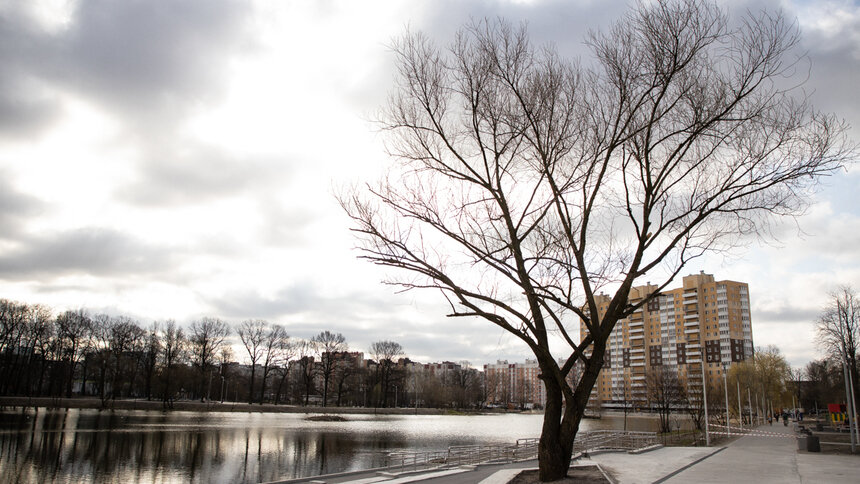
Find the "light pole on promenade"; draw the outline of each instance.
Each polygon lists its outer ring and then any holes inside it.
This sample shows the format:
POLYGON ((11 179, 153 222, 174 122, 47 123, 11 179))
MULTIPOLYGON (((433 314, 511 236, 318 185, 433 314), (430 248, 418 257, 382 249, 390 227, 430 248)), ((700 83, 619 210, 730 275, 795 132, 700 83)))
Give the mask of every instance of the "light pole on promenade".
POLYGON ((706 446, 710 446, 708 406, 707 401, 707 386, 705 372, 705 355, 704 348, 701 348, 701 363, 702 373, 703 395, 704 418, 705 422, 706 446))
POLYGON ((852 454, 855 452, 855 433, 854 428, 856 425, 856 412, 853 411, 853 392, 850 371, 845 357, 842 361, 846 392, 846 409, 849 416, 849 429, 851 450, 852 454))
POLYGON ((740 379, 738 374, 736 379, 737 389, 737 397, 738 405, 739 421, 739 425, 742 430, 743 428, 743 412, 741 396, 739 382, 740 379))
POLYGON ((725 393, 726 417, 726 423, 727 435, 731 435, 729 416, 729 408, 727 386, 727 371, 728 365, 724 363, 723 368, 724 391, 725 393))
POLYGON ((748 388, 748 403, 750 414, 750 426, 753 427, 755 426, 755 423, 753 419, 753 408, 751 398, 751 392, 749 386, 748 388))

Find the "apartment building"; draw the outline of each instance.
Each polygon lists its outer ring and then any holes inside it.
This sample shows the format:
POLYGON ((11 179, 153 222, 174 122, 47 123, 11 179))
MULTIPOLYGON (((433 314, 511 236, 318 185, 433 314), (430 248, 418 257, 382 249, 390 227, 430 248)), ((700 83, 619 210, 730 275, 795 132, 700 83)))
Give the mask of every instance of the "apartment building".
MULTIPOLYGON (((619 321, 608 339, 604 365, 591 397, 605 404, 634 403, 646 401, 646 381, 648 373, 669 367, 689 389, 701 389, 703 365, 708 384, 716 384, 731 365, 752 357, 753 351, 749 291, 747 283, 723 280, 716 282, 713 275, 702 273, 683 277, 682 287, 662 292, 628 318, 619 321)), ((631 288, 629 302, 634 305, 658 290, 653 284, 631 288)), ((599 312, 604 312, 611 299, 609 295, 598 295, 597 300, 599 312)), ((585 325, 581 323, 581 335, 586 334, 585 325)))
MULTIPOLYGON (((529 408, 543 408, 546 403, 546 393, 543 381, 539 378, 540 372, 539 363, 534 359, 527 359, 523 363, 510 363, 506 360, 500 360, 493 364, 484 364, 484 373, 487 397, 486 404, 508 407, 529 408)), ((577 367, 568 376, 568 382, 574 385, 577 380, 577 367)), ((558 365, 562 365, 566 362, 561 358, 558 365)))

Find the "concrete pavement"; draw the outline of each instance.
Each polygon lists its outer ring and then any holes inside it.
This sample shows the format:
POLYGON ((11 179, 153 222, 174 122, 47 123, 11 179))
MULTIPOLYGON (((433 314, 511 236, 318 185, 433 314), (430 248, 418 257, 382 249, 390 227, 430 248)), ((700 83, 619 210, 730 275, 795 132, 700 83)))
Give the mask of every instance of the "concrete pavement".
MULTIPOLYGON (((618 484, 657 483, 722 483, 753 482, 757 484, 781 483, 812 483, 855 484, 860 482, 860 455, 831 455, 797 450, 797 442, 792 426, 768 425, 755 428, 752 433, 735 439, 722 446, 710 447, 665 447, 635 455, 621 452, 604 452, 577 459, 573 465, 597 465, 611 481, 618 484)), ((323 476, 303 481, 312 483, 399 484, 418 482, 425 484, 505 484, 522 469, 537 468, 537 462, 533 460, 516 463, 469 466, 460 468, 396 475, 371 472, 337 476, 323 476)))
POLYGON ((855 484, 860 482, 860 455, 832 455, 799 451, 792 426, 775 425, 757 427, 754 434, 741 437, 728 444, 725 449, 696 464, 681 470, 662 482, 669 484, 697 482, 696 483, 754 482, 758 484, 779 483, 848 483, 855 484))

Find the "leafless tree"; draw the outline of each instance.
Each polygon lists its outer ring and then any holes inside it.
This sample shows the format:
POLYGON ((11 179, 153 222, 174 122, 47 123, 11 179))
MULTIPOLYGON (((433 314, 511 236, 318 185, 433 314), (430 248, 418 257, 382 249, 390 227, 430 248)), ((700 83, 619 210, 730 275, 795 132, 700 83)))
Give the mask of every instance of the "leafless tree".
POLYGON ((308 406, 310 394, 314 391, 314 380, 317 369, 315 363, 315 357, 318 351, 316 343, 312 340, 299 340, 295 346, 297 359, 294 363, 297 370, 301 385, 304 392, 304 405, 308 406))
POLYGON ((268 329, 265 335, 264 342, 264 354, 262 368, 262 373, 260 395, 260 404, 264 401, 268 376, 275 365, 282 365, 286 368, 293 355, 293 346, 290 341, 289 336, 283 326, 276 324, 272 324, 268 329))
POLYGON ((147 331, 145 348, 142 357, 142 364, 144 372, 144 393, 148 401, 152 399, 153 381, 155 376, 158 363, 163 346, 159 336, 160 326, 158 322, 154 321, 147 331))
POLYGON ((855 392, 854 396, 855 400, 860 396, 857 355, 860 342, 860 301, 855 290, 849 286, 842 286, 830 294, 831 300, 819 317, 816 323, 816 341, 819 347, 835 360, 847 364, 852 379, 855 392))
POLYGON ((36 385, 36 395, 41 396, 43 390, 45 373, 49 361, 53 359, 57 345, 55 336, 56 330, 50 310, 42 306, 39 306, 37 315, 33 320, 34 323, 31 329, 34 340, 33 351, 34 356, 38 354, 39 367, 36 385))
POLYGON ((346 350, 348 348, 345 337, 340 333, 333 333, 327 330, 321 332, 312 338, 317 347, 320 355, 320 372, 323 378, 323 407, 327 406, 329 382, 337 366, 340 362, 339 353, 346 350))
POLYGON ((678 409, 685 401, 685 395, 684 388, 678 377, 677 372, 666 366, 651 367, 646 377, 646 392, 648 401, 652 408, 656 410, 659 416, 661 432, 666 433, 671 432, 671 421, 670 419, 672 411, 678 409))
MULTIPOLYGON (((222 345, 218 355, 218 375, 220 378, 220 389, 218 393, 220 401, 223 403, 225 399, 229 377, 228 371, 230 367, 230 363, 236 360, 235 359, 233 349, 231 345, 222 345)), ((238 400, 238 394, 235 399, 238 400)))
POLYGON ((230 332, 229 326, 223 321, 217 318, 205 317, 192 323, 190 327, 190 340, 193 365, 198 368, 200 375, 199 387, 200 391, 199 395, 201 400, 204 400, 209 392, 207 378, 207 374, 230 332))
POLYGON ((117 395, 122 393, 122 389, 126 383, 130 386, 133 381, 137 369, 135 359, 130 356, 135 349, 139 349, 144 336, 144 332, 137 322, 129 317, 119 316, 113 318, 113 323, 110 327, 110 340, 109 349, 113 364, 111 394, 111 399, 115 399, 117 395))
POLYGON ((661 291, 696 256, 737 245, 745 236, 766 235, 771 221, 802 212, 818 179, 834 172, 852 155, 843 123, 812 109, 793 80, 799 64, 791 55, 799 39, 798 29, 778 13, 750 13, 735 27, 729 27, 726 15, 708 0, 639 1, 617 24, 587 36, 593 62, 579 64, 562 59, 552 47, 532 47, 525 28, 515 28, 503 21, 475 21, 459 32, 448 50, 440 49, 424 35, 410 32, 393 44, 399 70, 395 89, 380 117, 390 153, 402 163, 377 185, 341 196, 368 261, 397 269, 403 277, 387 281, 408 288, 432 288, 442 292, 450 304, 450 317, 480 317, 518 336, 535 354, 548 395, 539 450, 541 480, 554 480, 566 475, 572 447, 591 390, 603 365, 606 341, 616 322, 649 302, 652 296, 630 305, 629 290, 646 275, 661 291), (564 341, 570 351, 560 365, 550 351, 551 339, 564 341), (611 301, 601 315, 594 296, 602 290, 611 292, 611 301), (577 360, 584 365, 577 386, 565 381, 577 360), (587 329, 580 342, 573 339, 581 319, 587 329))
POLYGON ((177 365, 184 360, 187 352, 188 342, 183 330, 179 328, 174 320, 169 320, 164 324, 163 345, 163 363, 161 371, 162 391, 162 399, 164 408, 173 408, 173 402, 175 390, 173 386, 176 369, 177 365))
POLYGON ((254 384, 257 364, 264 355, 265 350, 264 341, 267 323, 261 320, 245 320, 238 326, 237 333, 248 354, 248 360, 251 368, 250 375, 248 399, 249 404, 253 404, 254 396, 254 384))
MULTIPOLYGON (((58 329, 58 336, 62 353, 62 357, 68 366, 68 379, 66 383, 66 398, 71 397, 75 371, 78 365, 86 354, 92 343, 93 321, 84 309, 66 311, 55 318, 58 329)), ((87 382, 84 377, 82 385, 82 392, 87 382)))
POLYGON ((26 332, 28 305, 2 299, 0 303, 0 362, 2 366, 0 370, 0 391, 6 394, 17 381, 13 374, 18 366, 19 347, 26 332))
POLYGON ((380 390, 378 406, 386 407, 388 400, 388 394, 397 360, 403 353, 403 348, 398 342, 382 340, 371 344, 369 351, 377 364, 376 373, 376 382, 379 386, 380 390))

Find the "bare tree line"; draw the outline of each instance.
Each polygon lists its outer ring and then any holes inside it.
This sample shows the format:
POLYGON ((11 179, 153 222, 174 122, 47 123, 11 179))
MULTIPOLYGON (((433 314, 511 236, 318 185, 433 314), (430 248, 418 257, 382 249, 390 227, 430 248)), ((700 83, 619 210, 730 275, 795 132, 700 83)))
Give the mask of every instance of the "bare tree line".
POLYGON ((257 319, 249 319, 233 325, 218 318, 206 317, 193 321, 185 328, 170 319, 144 326, 130 317, 91 313, 82 309, 65 311, 54 317, 47 307, 0 299, 0 395, 46 396, 57 397, 87 396, 100 398, 104 407, 117 398, 137 398, 162 401, 165 408, 171 408, 177 399, 196 399, 202 401, 246 401, 250 403, 281 403, 366 406, 421 405, 468 407, 480 405, 483 395, 478 372, 470 368, 444 381, 414 374, 414 365, 405 356, 401 345, 393 341, 378 341, 369 345, 368 360, 349 350, 345 335, 325 330, 308 339, 291 338, 284 326, 257 319))

